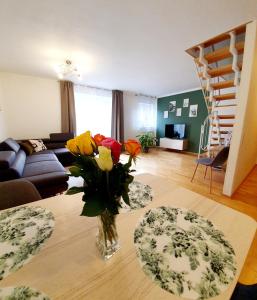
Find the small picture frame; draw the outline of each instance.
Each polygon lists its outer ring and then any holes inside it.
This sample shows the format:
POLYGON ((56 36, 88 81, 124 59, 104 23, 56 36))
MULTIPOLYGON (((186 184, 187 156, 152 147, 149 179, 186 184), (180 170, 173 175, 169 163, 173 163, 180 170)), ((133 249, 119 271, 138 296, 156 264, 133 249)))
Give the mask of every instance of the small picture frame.
POLYGON ((189 117, 197 117, 198 109, 198 104, 194 104, 196 105, 190 105, 189 110, 189 117))
POLYGON ((166 119, 168 118, 168 111, 164 111, 164 113, 163 118, 166 119))
POLYGON ((177 108, 176 112, 176 116, 179 117, 182 115, 182 108, 177 108))
POLYGON ((176 101, 170 101, 169 106, 169 112, 175 112, 176 108, 176 101))
POLYGON ((189 107, 189 98, 187 98, 183 100, 183 107, 189 107))

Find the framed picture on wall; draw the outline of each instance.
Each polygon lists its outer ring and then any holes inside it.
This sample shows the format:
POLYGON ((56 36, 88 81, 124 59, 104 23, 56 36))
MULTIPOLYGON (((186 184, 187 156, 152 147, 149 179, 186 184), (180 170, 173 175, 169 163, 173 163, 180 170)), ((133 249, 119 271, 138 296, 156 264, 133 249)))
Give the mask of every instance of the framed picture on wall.
POLYGON ((177 118, 178 117, 182 115, 182 108, 177 108, 176 113, 177 118))
POLYGON ((190 105, 189 110, 189 117, 197 117, 198 108, 198 104, 194 105, 190 105))
POLYGON ((164 115, 163 116, 164 118, 168 118, 168 111, 164 111, 164 115))
POLYGON ((176 101, 170 101, 168 110, 170 111, 168 112, 175 112, 176 108, 176 101))
POLYGON ((189 107, 189 98, 185 99, 183 101, 183 107, 189 107))

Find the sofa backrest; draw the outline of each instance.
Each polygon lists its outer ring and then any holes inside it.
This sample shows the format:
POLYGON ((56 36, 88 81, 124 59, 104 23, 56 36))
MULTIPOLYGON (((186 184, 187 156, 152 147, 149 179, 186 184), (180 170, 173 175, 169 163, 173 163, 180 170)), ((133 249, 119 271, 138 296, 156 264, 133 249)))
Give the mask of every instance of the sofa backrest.
POLYGON ((21 177, 23 173, 24 168, 26 159, 26 155, 24 151, 20 149, 17 153, 14 151, 0 151, 0 181, 4 181, 13 179, 17 179, 21 177))
POLYGON ((50 138, 51 142, 65 142, 70 139, 74 138, 74 134, 73 132, 70 132, 66 133, 52 133, 50 134, 50 138))
POLYGON ((20 146, 14 139, 10 138, 7 139, 0 143, 0 151, 14 151, 16 153, 20 150, 20 146))

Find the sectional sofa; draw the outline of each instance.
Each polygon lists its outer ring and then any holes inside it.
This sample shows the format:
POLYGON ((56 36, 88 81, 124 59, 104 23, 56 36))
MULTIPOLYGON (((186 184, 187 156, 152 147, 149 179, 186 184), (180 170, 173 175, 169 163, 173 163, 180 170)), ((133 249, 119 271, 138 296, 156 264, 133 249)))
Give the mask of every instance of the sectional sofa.
POLYGON ((66 190, 68 186, 67 182, 68 180, 68 176, 64 167, 73 163, 73 156, 64 146, 67 140, 75 136, 71 133, 66 134, 50 134, 50 139, 43 139, 45 146, 46 144, 47 149, 39 152, 35 152, 30 155, 27 155, 18 142, 11 138, 7 139, 0 144, 0 181, 5 181, 23 178, 33 183, 39 192, 42 198, 49 197, 66 190))

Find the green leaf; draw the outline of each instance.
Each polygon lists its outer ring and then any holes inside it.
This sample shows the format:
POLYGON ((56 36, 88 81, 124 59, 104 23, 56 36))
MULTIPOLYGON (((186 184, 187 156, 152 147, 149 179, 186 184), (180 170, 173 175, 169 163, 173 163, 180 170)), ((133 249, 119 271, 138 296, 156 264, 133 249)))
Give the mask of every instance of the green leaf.
POLYGON ((124 201, 127 205, 130 205, 130 200, 127 192, 124 192, 122 195, 122 197, 124 201))
POLYGON ((73 166, 69 168, 69 170, 71 174, 71 176, 77 177, 81 176, 81 169, 80 168, 76 166, 73 166))
POLYGON ((89 197, 87 198, 85 194, 83 197, 83 201, 85 201, 85 202, 81 215, 90 217, 94 217, 100 215, 106 208, 106 202, 100 194, 96 194, 89 197))
POLYGON ((71 187, 71 188, 67 190, 65 194, 68 195, 72 195, 77 193, 84 192, 84 187, 71 187))

